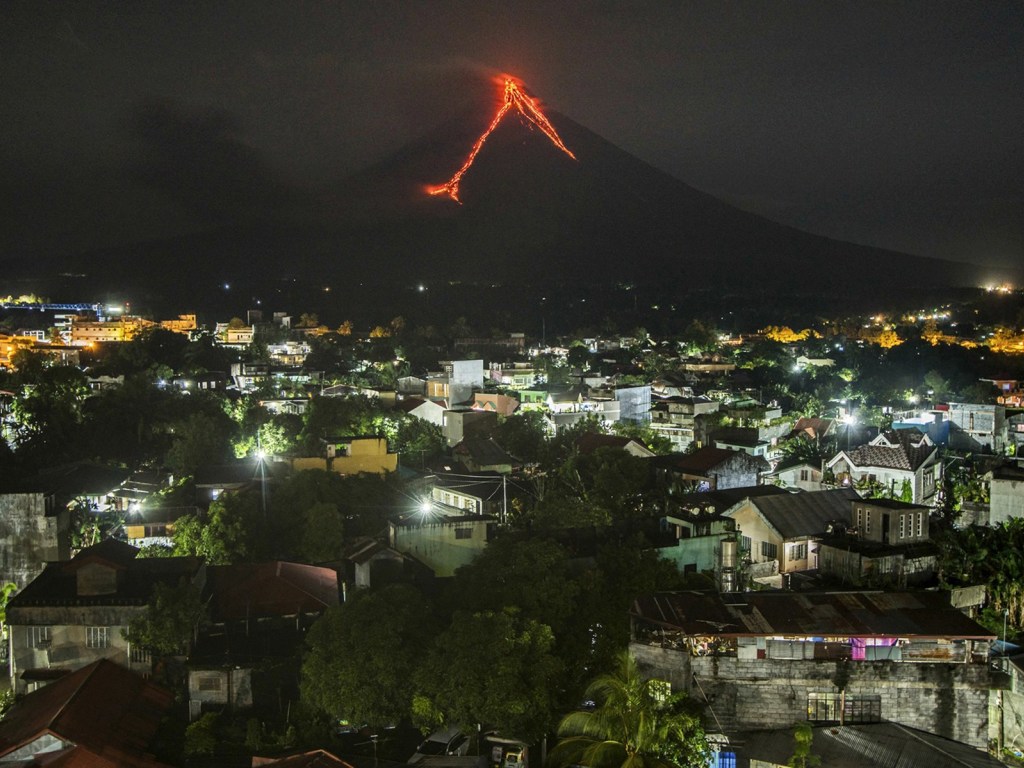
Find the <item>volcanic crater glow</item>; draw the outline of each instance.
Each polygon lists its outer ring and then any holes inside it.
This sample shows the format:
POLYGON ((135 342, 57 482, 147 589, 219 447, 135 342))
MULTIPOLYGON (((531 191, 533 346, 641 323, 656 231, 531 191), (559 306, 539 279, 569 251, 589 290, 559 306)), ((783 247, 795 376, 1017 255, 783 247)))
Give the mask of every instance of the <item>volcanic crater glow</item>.
POLYGON ((517 80, 510 76, 503 76, 503 101, 486 129, 473 145, 464 162, 448 181, 443 184, 427 187, 427 192, 431 195, 447 194, 452 200, 459 202, 459 186, 462 179, 471 166, 490 134, 495 130, 502 119, 510 110, 515 110, 545 134, 555 146, 575 160, 575 156, 565 145, 550 122, 543 113, 537 101, 526 94, 517 80))

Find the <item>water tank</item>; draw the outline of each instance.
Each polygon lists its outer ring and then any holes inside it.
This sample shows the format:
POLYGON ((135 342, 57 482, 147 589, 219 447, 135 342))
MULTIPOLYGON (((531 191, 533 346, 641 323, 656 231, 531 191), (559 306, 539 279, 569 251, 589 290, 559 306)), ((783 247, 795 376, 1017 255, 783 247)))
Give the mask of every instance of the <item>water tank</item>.
POLYGON ((737 565, 738 542, 734 539, 724 539, 721 544, 721 559, 720 566, 724 569, 735 569, 737 565))

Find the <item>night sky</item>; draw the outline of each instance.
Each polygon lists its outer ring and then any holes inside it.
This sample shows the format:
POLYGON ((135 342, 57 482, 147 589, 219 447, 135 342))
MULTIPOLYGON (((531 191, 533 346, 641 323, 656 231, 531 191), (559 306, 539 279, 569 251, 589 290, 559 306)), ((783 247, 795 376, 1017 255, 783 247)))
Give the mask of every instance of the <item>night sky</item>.
POLYGON ((444 120, 458 104, 466 73, 514 72, 541 100, 629 152, 702 190, 773 219, 824 235, 919 254, 988 264, 1024 264, 1024 2, 663 2, 641 3, 345 2, 6 2, 0 9, 0 259, 73 252, 196 231, 234 220, 242 207, 254 210, 331 183, 389 154, 444 120))

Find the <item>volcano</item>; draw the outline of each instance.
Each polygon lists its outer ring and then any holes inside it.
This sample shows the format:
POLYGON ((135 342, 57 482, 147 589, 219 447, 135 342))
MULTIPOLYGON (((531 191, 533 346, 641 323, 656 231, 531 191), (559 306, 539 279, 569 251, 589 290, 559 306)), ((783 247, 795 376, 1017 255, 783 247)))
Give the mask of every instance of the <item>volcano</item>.
MULTIPOLYGON (((742 295, 811 292, 844 295, 945 286, 979 285, 983 268, 858 245, 802 232, 744 211, 700 191, 625 152, 573 120, 548 108, 541 113, 551 130, 515 104, 498 114, 492 106, 474 105, 382 161, 328 189, 315 191, 276 216, 181 238, 95 252, 32 268, 38 274, 44 271, 83 273, 111 288, 168 296, 195 300, 198 286, 246 279, 253 291, 264 291, 276 280, 311 279, 334 286, 368 284, 383 286, 415 280, 538 286, 560 283, 655 285, 682 293, 701 290, 742 295), (468 173, 467 148, 473 148, 468 173)), ((24 262, 6 267, 9 275, 25 274, 24 262)))

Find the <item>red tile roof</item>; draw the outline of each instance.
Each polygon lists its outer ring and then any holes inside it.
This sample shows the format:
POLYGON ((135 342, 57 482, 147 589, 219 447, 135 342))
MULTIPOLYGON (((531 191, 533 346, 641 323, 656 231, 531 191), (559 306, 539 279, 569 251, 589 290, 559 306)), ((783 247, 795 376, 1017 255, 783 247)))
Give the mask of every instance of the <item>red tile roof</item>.
POLYGON ((350 764, 323 750, 315 750, 310 752, 279 758, 267 758, 253 757, 252 764, 253 768, 265 766, 276 768, 353 768, 350 764))

